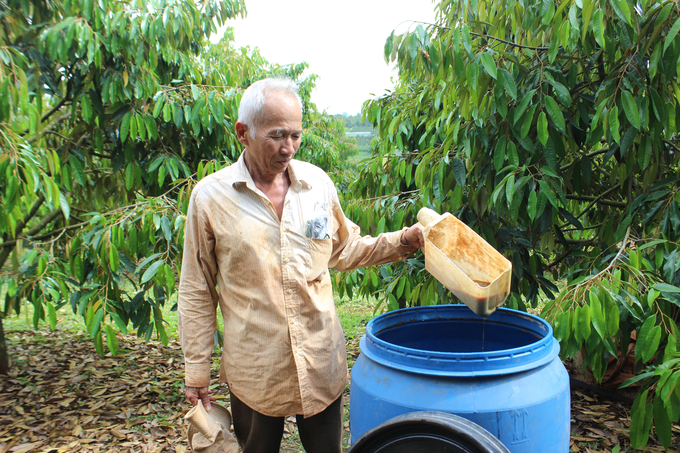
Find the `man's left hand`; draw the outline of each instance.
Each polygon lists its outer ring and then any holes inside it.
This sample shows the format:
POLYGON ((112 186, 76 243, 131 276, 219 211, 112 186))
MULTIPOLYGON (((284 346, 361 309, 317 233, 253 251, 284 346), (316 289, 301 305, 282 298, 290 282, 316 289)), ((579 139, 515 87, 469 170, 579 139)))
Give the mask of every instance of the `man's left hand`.
POLYGON ((418 248, 423 247, 424 245, 423 227, 420 223, 416 223, 406 230, 401 239, 403 245, 407 245, 418 248))

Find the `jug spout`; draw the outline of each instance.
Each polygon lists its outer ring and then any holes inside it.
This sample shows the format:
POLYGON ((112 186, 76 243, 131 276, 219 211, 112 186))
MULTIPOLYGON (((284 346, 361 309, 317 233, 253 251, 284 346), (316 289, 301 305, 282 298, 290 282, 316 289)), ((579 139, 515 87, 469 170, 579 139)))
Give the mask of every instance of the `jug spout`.
POLYGON ((418 211, 417 218, 420 224, 424 227, 434 222, 442 217, 439 213, 427 207, 423 207, 418 211))

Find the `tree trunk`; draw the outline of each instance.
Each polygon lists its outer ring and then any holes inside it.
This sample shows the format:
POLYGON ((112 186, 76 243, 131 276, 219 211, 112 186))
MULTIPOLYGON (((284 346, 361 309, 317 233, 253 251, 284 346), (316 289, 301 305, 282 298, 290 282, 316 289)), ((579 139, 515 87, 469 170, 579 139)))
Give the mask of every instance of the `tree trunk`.
POLYGON ((9 364, 8 353, 4 331, 2 322, 4 318, 0 317, 0 375, 7 375, 9 371, 9 364))

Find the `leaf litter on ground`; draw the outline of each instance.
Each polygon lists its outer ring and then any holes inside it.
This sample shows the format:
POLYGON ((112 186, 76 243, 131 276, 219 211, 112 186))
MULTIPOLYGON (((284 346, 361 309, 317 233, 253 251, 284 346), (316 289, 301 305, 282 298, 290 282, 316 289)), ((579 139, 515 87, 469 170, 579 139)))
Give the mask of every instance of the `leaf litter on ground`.
MULTIPOLYGON (((172 340, 167 347, 155 341, 146 342, 132 335, 119 335, 119 351, 116 357, 98 355, 90 339, 86 334, 60 330, 53 332, 46 330, 19 330, 6 332, 12 368, 9 375, 0 377, 0 453, 120 452, 151 453, 171 452, 182 453, 189 451, 184 416, 190 407, 183 394, 183 356, 178 342, 172 340)), ((572 388, 571 419, 572 417, 570 452, 593 453, 610 452, 618 446, 621 452, 629 451, 630 401, 603 396, 591 388, 572 388)), ((287 453, 303 451, 296 436, 295 417, 287 417, 281 451, 287 453)), ((220 403, 229 407, 229 395, 225 385, 219 385, 215 379, 210 387, 220 403)), ((348 361, 351 365, 359 354, 359 336, 348 339, 348 361)), ((680 441, 680 428, 673 424, 673 443, 669 452, 677 452, 680 441)), ((646 451, 654 453, 664 451, 652 435, 646 451)), ((218 354, 214 353, 213 375, 217 375, 218 354)), ((349 392, 345 391, 345 412, 349 406, 349 392)), ((345 448, 350 427, 345 423, 345 448)))

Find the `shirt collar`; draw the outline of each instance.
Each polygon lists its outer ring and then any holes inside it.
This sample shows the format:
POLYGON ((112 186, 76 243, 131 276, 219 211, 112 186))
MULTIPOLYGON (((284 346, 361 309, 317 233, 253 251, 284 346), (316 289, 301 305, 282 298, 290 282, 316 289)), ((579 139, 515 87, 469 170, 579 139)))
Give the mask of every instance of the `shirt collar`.
POLYGON ((312 187, 311 184, 305 180, 303 176, 298 174, 299 166, 299 161, 294 159, 289 163, 288 170, 289 177, 291 181, 291 186, 294 190, 299 191, 301 187, 309 191, 312 187))
MULTIPOLYGON (((254 182, 246 166, 244 156, 245 152, 242 152, 235 165, 236 172, 233 185, 239 185, 244 184, 247 186, 251 185, 255 187, 254 182)), ((299 165, 297 160, 293 159, 289 164, 288 169, 288 173, 291 183, 291 188, 296 191, 298 191, 302 188, 309 190, 312 188, 311 184, 297 174, 296 169, 299 165)))

